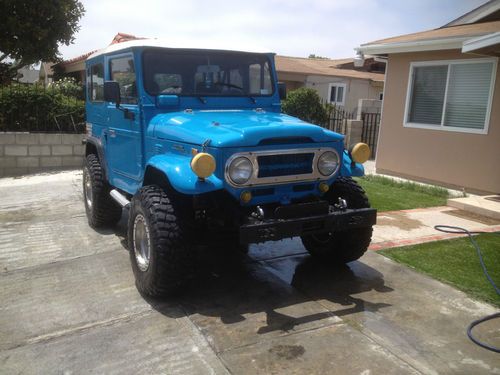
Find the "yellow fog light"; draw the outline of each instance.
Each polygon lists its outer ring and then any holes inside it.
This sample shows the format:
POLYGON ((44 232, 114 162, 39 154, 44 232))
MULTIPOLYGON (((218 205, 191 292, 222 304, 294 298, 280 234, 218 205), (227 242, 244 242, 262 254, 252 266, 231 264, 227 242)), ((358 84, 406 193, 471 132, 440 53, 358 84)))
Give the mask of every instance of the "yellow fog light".
POLYGON ((319 188, 320 192, 325 193, 329 190, 329 185, 327 184, 328 183, 322 182, 319 184, 319 188))
POLYGON ((213 156, 207 153, 202 152, 195 155, 191 161, 191 168, 196 175, 201 178, 206 178, 213 174, 217 165, 213 156))
POLYGON ((352 157, 353 161, 357 162, 358 163, 363 163, 367 161, 370 157, 371 156, 371 152, 370 148, 367 144, 363 143, 358 143, 352 147, 351 152, 352 157))
POLYGON ((240 195, 240 199, 243 203, 247 203, 252 199, 252 195, 250 191, 243 191, 240 195))

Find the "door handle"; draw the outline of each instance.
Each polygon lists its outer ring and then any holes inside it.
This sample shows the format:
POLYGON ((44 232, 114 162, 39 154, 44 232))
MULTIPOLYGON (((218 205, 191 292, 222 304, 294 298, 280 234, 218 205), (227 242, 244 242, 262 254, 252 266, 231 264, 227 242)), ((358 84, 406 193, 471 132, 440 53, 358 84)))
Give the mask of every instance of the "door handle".
POLYGON ((115 130, 111 129, 110 130, 109 128, 108 133, 111 138, 115 138, 116 137, 116 133, 115 130))

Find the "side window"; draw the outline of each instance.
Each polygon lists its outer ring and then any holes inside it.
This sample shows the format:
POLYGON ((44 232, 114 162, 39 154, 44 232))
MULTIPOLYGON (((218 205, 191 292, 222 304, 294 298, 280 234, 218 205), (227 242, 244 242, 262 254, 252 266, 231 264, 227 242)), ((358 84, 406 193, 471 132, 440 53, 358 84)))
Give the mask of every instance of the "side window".
POLYGON ((343 106, 345 101, 345 96, 346 84, 340 83, 336 84, 330 84, 329 102, 338 105, 343 106))
POLYGON ((104 69, 103 64, 97 64, 91 66, 90 71, 90 81, 88 85, 89 87, 88 97, 90 101, 99 102, 104 100, 104 69))
POLYGON ((121 102, 124 104, 137 104, 137 92, 136 79, 133 58, 131 57, 114 58, 110 62, 111 80, 115 81, 119 83, 120 89, 121 102))

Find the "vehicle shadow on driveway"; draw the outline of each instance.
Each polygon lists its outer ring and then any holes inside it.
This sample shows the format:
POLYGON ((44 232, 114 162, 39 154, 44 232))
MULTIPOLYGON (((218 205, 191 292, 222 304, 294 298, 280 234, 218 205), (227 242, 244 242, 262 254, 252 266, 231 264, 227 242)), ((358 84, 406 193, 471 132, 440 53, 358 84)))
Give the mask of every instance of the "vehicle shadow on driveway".
POLYGON ((307 255, 287 257, 270 261, 260 260, 256 261, 243 254, 208 254, 198 267, 197 276, 185 289, 180 296, 160 299, 145 298, 153 308, 166 316, 171 317, 172 309, 168 308, 174 301, 180 305, 185 313, 196 326, 214 340, 216 348, 220 350, 250 340, 252 336, 265 334, 278 335, 289 332, 312 329, 341 322, 340 317, 365 312, 375 312, 391 305, 365 299, 357 295, 367 292, 376 291, 367 298, 374 299, 381 293, 387 293, 393 290, 385 285, 384 278, 380 272, 359 261, 338 268, 318 261, 307 255), (294 275, 291 280, 279 276, 282 273, 294 275))
MULTIPOLYGON (((266 334, 278 334, 299 330, 305 330, 340 322, 339 318, 358 313, 373 312, 392 305, 361 298, 360 294, 371 292, 369 298, 374 299, 379 293, 390 293, 393 289, 385 285, 383 274, 361 261, 352 262, 347 265, 335 266, 303 254, 276 256, 276 250, 283 251, 271 242, 260 247, 257 259, 252 254, 246 255, 238 251, 218 250, 207 247, 199 249, 195 267, 194 278, 178 295, 160 298, 143 297, 153 309, 170 318, 179 318, 178 309, 172 309, 172 305, 179 305, 185 313, 198 328, 215 338, 216 346, 224 347, 234 340, 234 344, 251 336, 266 334)), ((120 238, 122 246, 128 251, 126 236, 128 216, 126 212, 114 230, 115 235, 120 238)))

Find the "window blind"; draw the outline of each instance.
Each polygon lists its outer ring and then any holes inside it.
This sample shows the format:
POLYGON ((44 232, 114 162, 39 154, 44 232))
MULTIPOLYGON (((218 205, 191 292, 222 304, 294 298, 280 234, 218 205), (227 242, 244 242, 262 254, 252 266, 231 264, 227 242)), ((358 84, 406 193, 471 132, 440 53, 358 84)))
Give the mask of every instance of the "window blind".
POLYGON ((445 109, 444 126, 479 129, 484 129, 486 115, 488 104, 493 66, 493 62, 487 62, 483 63, 454 64, 450 65, 450 74, 445 109))
POLYGON ((429 66, 415 67, 413 70, 413 84, 409 116, 408 121, 414 123, 441 125, 448 69, 448 65, 437 65, 435 66, 429 66))

